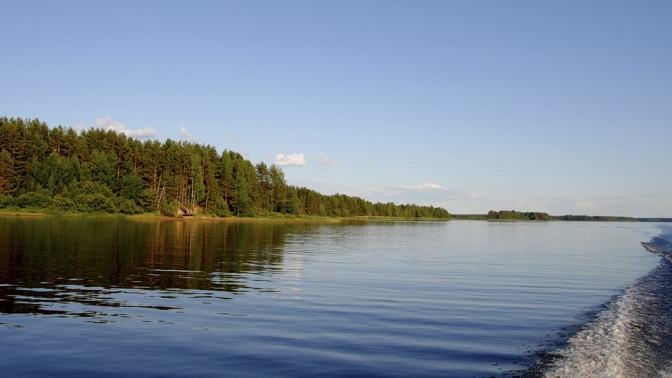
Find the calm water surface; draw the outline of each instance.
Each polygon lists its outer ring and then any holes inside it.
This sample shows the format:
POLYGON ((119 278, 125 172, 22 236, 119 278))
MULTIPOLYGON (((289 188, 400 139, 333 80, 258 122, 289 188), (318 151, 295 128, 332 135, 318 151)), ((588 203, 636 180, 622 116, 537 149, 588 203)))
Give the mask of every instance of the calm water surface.
POLYGON ((605 347, 598 334, 615 341, 637 318, 639 330, 655 315, 662 330, 672 316, 672 310, 645 301, 670 289, 670 261, 641 247, 640 242, 651 242, 663 251, 670 251, 671 231, 662 224, 638 223, 528 222, 452 221, 448 222, 310 223, 125 220, 105 218, 34 218, 0 217, 0 371, 7 377, 79 376, 208 377, 234 376, 312 377, 319 376, 440 377, 532 376, 628 376, 630 372, 665 376, 668 334, 658 328, 626 337, 628 343, 605 347), (658 336, 659 344, 635 345, 632 339, 658 336), (658 365, 637 355, 652 352, 658 365), (602 362, 603 370, 585 370, 602 362), (640 365, 656 366, 645 372, 640 365))

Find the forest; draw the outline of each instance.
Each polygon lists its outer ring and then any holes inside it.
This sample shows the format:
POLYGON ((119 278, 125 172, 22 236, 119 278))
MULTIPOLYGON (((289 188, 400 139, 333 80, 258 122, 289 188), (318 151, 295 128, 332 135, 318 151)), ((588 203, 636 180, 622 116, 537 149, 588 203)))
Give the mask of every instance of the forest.
MULTIPOLYGON (((559 221, 588 221, 611 222, 635 222, 639 220, 631 217, 613 216, 599 216, 577 215, 550 215, 544 212, 520 212, 513 210, 508 210, 496 211, 492 210, 482 219, 493 220, 528 220, 559 221)), ((455 215, 453 219, 477 219, 478 215, 465 216, 455 215)))
POLYGON ((563 215, 561 216, 552 216, 552 220, 575 221, 595 221, 618 222, 632 222, 641 221, 647 218, 638 219, 633 217, 613 216, 599 216, 577 215, 563 215))
POLYGON ((340 217, 370 216, 404 218, 450 219, 450 213, 444 208, 411 204, 375 203, 357 197, 340 194, 325 195, 304 187, 288 185, 283 172, 279 167, 261 162, 255 165, 237 152, 225 150, 220 153, 212 146, 168 139, 164 142, 153 140, 140 141, 114 131, 95 128, 80 131, 60 126, 51 128, 40 120, 0 117, 0 209, 7 211, 145 214, 152 213, 171 217, 180 216, 203 215, 218 217, 288 217, 307 216, 340 217))
POLYGON ((508 210, 496 211, 492 210, 488 212, 486 219, 491 220, 545 220, 543 221, 551 220, 551 216, 549 214, 540 212, 520 212, 512 210, 508 210))

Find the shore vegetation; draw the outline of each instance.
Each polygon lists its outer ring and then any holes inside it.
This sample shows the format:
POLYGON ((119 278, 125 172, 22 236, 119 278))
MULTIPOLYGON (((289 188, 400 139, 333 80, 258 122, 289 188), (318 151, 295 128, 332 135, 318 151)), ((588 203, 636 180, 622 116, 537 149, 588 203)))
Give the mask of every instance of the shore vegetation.
POLYGON ((287 184, 284 173, 279 167, 261 162, 255 165, 237 152, 226 150, 219 152, 212 146, 168 139, 164 142, 153 140, 141 141, 111 130, 96 128, 78 131, 60 126, 52 128, 37 119, 24 119, 1 117, 0 122, 0 213, 102 214, 151 215, 168 217, 261 218, 290 219, 301 217, 385 217, 399 219, 450 219, 450 213, 441 207, 423 206, 412 204, 374 203, 358 197, 341 194, 325 195, 310 189, 287 184))

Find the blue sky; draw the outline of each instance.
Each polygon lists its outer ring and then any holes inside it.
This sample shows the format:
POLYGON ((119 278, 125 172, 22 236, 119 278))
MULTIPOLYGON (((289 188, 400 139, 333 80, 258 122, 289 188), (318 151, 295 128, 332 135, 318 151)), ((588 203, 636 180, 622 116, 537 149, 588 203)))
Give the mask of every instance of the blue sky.
POLYGON ((254 163, 281 164, 289 184, 306 186, 326 194, 343 193, 378 201, 442 206, 454 213, 478 213, 503 209, 570 214, 672 217, 672 1, 656 1, 222 1, 0 1, 2 17, 0 79, 0 116, 40 119, 51 126, 113 128, 138 138, 183 139, 239 152, 254 163))

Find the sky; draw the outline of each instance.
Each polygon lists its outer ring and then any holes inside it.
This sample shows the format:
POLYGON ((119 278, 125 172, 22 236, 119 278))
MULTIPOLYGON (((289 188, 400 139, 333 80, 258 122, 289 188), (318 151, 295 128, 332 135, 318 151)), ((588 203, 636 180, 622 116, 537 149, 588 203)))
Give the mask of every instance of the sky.
POLYGON ((184 140, 238 152, 255 164, 263 162, 281 167, 289 184, 311 188, 325 194, 342 193, 376 201, 440 206, 455 214, 473 214, 496 210, 541 211, 556 215, 569 214, 672 217, 672 4, 668 1, 347 1, 122 1, 14 1, 0 0, 2 27, 0 34, 0 116, 29 119, 37 118, 51 126, 113 129, 138 139, 184 140))

